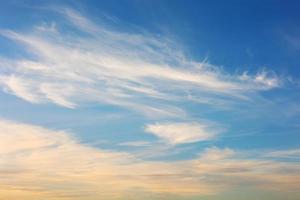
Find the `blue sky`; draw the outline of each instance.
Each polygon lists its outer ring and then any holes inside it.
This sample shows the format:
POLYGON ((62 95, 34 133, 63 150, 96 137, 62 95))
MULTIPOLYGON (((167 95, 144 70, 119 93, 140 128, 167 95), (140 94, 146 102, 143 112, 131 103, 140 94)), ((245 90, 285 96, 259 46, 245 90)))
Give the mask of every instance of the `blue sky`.
POLYGON ((3 187, 0 191, 1 196, 11 199, 197 199, 280 199, 284 196, 293 200, 299 198, 299 164, 300 148, 299 144, 300 112, 299 104, 300 24, 299 3, 295 1, 191 1, 149 1, 135 0, 105 1, 24 1, 0 2, 0 131, 0 175, 4 177, 3 187))

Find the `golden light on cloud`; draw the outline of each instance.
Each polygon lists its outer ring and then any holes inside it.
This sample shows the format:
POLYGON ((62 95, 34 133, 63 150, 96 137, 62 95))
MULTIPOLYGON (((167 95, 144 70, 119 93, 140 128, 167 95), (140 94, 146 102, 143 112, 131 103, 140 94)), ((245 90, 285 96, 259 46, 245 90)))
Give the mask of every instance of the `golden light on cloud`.
POLYGON ((239 158, 233 150, 213 148, 206 150, 198 159, 185 161, 144 161, 128 153, 106 151, 81 144, 73 138, 67 132, 50 130, 36 126, 1 120, 0 125, 0 175, 1 179, 0 188, 0 196, 5 199, 89 199, 120 199, 128 194, 136 194, 137 199, 144 194, 161 195, 165 194, 192 195, 204 195, 215 194, 241 184, 248 185, 253 185, 258 188, 267 186, 273 190, 279 186, 282 190, 295 190, 300 184, 299 164, 261 160, 250 160, 239 158))
POLYGON ((28 198, 55 197, 76 199, 77 197, 81 200, 83 195, 88 199, 96 197, 105 199, 110 198, 116 198, 134 188, 138 190, 153 192, 181 193, 210 192, 211 187, 203 185, 200 190, 196 185, 196 180, 189 180, 189 178, 184 176, 183 167, 181 163, 146 162, 140 161, 131 155, 126 153, 110 152, 86 146, 79 143, 64 132, 58 131, 52 131, 36 126, 22 124, 6 121, 0 121, 1 157, 2 196, 6 196, 11 199, 18 198, 18 194, 28 196, 28 198))

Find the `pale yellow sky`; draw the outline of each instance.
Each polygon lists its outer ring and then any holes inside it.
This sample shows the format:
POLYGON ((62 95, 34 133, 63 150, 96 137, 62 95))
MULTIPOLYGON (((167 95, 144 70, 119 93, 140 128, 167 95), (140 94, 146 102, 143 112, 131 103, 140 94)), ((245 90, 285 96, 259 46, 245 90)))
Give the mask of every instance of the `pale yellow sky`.
MULTIPOLYGON (((1 178, 0 189, 1 198, 14 200, 23 199, 122 199, 126 196, 130 195, 138 199, 153 195, 159 199, 175 196, 184 198, 191 198, 195 196, 207 196, 211 198, 233 190, 238 187, 273 193, 278 192, 288 194, 300 188, 299 163, 278 162, 266 159, 249 159, 242 153, 227 148, 221 149, 215 147, 209 148, 202 152, 197 159, 182 161, 147 161, 139 159, 133 154, 118 152, 106 151, 84 145, 72 138, 68 132, 50 130, 37 126, 1 120, 0 125, 0 174, 1 178)), ((296 199, 292 195, 290 199, 296 199)))

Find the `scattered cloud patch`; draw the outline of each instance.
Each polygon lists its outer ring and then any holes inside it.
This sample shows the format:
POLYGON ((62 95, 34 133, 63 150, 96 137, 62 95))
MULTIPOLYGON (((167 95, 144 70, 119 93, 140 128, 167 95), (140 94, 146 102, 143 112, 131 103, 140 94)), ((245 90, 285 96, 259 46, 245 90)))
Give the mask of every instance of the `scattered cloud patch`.
POLYGON ((236 152, 231 149, 227 148, 223 149, 220 149, 216 147, 213 147, 205 149, 205 151, 201 154, 200 159, 203 160, 220 160, 224 159, 231 158, 236 155, 236 152))
POLYGON ((248 81, 252 83, 253 84, 249 84, 254 88, 250 88, 248 89, 253 89, 258 88, 268 90, 273 88, 277 88, 281 86, 282 85, 282 81, 281 80, 274 72, 270 71, 263 70, 252 76, 250 75, 246 72, 239 76, 239 79, 243 81, 248 81))
POLYGON ((192 122, 184 123, 186 122, 183 122, 179 123, 162 123, 150 124, 145 127, 145 131, 154 135, 168 143, 173 144, 177 144, 190 143, 194 142, 211 140, 211 139, 215 138, 216 134, 216 133, 209 131, 209 127, 200 123, 192 122))

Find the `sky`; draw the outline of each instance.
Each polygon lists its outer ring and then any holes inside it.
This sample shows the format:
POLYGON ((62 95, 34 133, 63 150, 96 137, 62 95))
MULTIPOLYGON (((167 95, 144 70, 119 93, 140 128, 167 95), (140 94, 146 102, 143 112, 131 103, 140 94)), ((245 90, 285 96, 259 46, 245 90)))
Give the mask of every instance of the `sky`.
POLYGON ((296 200, 300 198, 300 56, 300 3, 296 1, 264 0, 260 1, 214 0, 210 1, 192 0, 116 0, 50 1, 14 0, 0 3, 0 200, 103 200, 251 200, 255 199, 272 200, 296 200))

